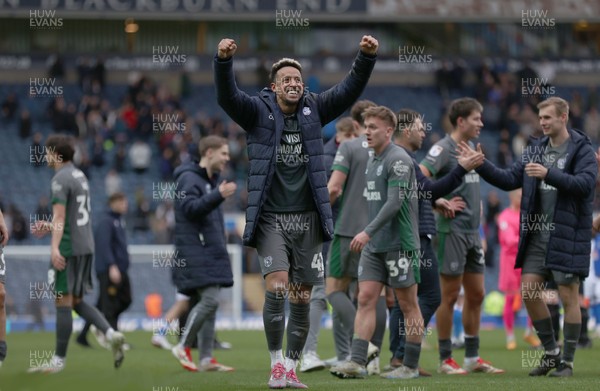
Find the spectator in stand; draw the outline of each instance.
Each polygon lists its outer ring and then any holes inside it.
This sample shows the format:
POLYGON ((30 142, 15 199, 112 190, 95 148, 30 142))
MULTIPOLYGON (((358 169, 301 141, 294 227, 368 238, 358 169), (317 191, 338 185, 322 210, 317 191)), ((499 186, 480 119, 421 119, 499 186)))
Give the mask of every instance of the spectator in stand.
POLYGON ((16 93, 10 92, 5 99, 2 104, 0 110, 0 116, 3 120, 7 121, 11 121, 15 119, 15 115, 19 106, 16 93))
POLYGON ((65 74, 64 64, 61 55, 51 55, 48 59, 47 63, 50 63, 50 67, 48 71, 48 77, 53 78, 64 79, 65 74))
POLYGON ((109 197, 116 193, 121 191, 122 187, 122 180, 118 172, 114 169, 110 169, 105 178, 105 185, 106 195, 109 197))
POLYGON ((36 132, 33 137, 32 142, 30 146, 30 164, 36 167, 40 167, 45 165, 45 148, 43 144, 43 136, 41 132, 36 132))
POLYGON ((149 201, 144 196, 142 188, 137 188, 135 197, 136 201, 136 209, 134 213, 133 220, 133 231, 141 231, 145 232, 149 230, 150 227, 149 222, 149 217, 151 213, 149 201))
POLYGON ((171 147, 166 147, 162 152, 160 163, 159 161, 160 166, 160 170, 161 178, 165 181, 169 181, 173 178, 174 165, 176 158, 174 151, 171 147))
POLYGON ((100 90, 103 90, 105 85, 105 78, 106 72, 104 64, 104 59, 100 58, 96 60, 96 64, 92 70, 92 80, 98 83, 100 90))
POLYGON ((30 113, 27 109, 21 111, 20 117, 19 128, 19 135, 22 140, 29 138, 31 134, 32 124, 31 120, 30 113))
POLYGON ((12 229, 10 236, 13 239, 19 242, 28 238, 29 230, 29 226, 22 212, 18 208, 15 204, 11 204, 9 208, 9 214, 11 215, 12 229))
MULTIPOLYGON (((127 212, 128 202, 125 194, 119 192, 110 196, 108 202, 109 208, 101 218, 94 232, 95 252, 95 269, 99 284, 99 293, 97 307, 103 314, 110 325, 114 330, 118 330, 118 317, 131 305, 132 299, 130 280, 128 274, 130 263, 126 237, 124 216, 127 212)), ((76 340, 80 345, 90 346, 85 335, 92 324, 87 322, 76 340)))
POLYGON ((170 199, 158 205, 156 209, 155 214, 155 221, 153 227, 156 240, 157 243, 172 244, 174 239, 175 219, 175 214, 173 202, 170 199))
POLYGON ((150 147, 147 143, 138 138, 130 148, 129 153, 129 160, 132 167, 137 174, 141 174, 145 173, 149 166, 151 162, 152 152, 150 147))
POLYGON ((100 134, 96 134, 93 142, 91 148, 91 161, 92 165, 96 167, 100 167, 104 166, 105 162, 104 151, 104 139, 100 134))
POLYGON ((45 218, 40 218, 40 216, 50 216, 52 212, 49 204, 49 200, 47 196, 43 195, 39 198, 35 214, 38 218, 39 219, 47 219, 45 218))
POLYGON ((583 129, 588 136, 592 141, 593 143, 597 144, 600 139, 600 116, 596 107, 590 107, 590 108, 585 115, 584 120, 583 129))
POLYGON ((127 155, 126 154, 126 147, 124 143, 118 143, 116 149, 117 149, 115 154, 114 161, 114 166, 115 170, 119 173, 121 173, 125 172, 125 163, 127 155))

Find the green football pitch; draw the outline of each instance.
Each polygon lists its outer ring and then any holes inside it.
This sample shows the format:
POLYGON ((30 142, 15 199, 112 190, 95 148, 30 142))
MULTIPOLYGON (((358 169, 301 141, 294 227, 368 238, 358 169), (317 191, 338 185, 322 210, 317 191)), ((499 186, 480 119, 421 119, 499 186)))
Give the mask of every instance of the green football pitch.
MULTIPOLYGON (((0 391, 28 391, 33 390, 56 391, 93 391, 97 390, 116 391, 204 391, 265 390, 269 372, 269 357, 266 351, 265 337, 262 331, 219 331, 219 338, 234 344, 231 351, 216 351, 215 355, 220 362, 235 367, 235 373, 191 373, 183 370, 169 351, 161 350, 149 345, 150 334, 146 332, 126 333, 127 338, 132 346, 120 370, 113 369, 111 353, 94 344, 94 349, 83 349, 71 340, 65 371, 54 375, 28 374, 27 370, 34 361, 42 359, 54 350, 54 333, 13 333, 8 335, 9 356, 0 371, 0 391)), ((506 369, 507 373, 499 375, 472 374, 464 376, 443 376, 436 373, 432 377, 403 381, 382 379, 376 376, 361 380, 341 380, 333 376, 326 370, 298 375, 312 390, 342 391, 359 390, 419 391, 458 390, 462 391, 577 390, 600 390, 600 341, 595 341, 598 347, 577 351, 574 377, 566 379, 542 378, 531 378, 526 375, 539 354, 527 348, 521 340, 516 351, 507 351, 504 347, 504 333, 500 330, 482 332, 482 357, 493 362, 495 366, 506 369)), ((434 373, 437 367, 437 355, 435 349, 435 335, 431 335, 426 340, 432 348, 422 351, 421 366, 434 373)), ((334 349, 330 330, 322 330, 319 342, 319 353, 323 359, 333 356, 334 349)), ((385 349, 380 360, 384 365, 389 359, 391 354, 385 349)), ((464 351, 455 352, 455 358, 462 364, 464 351)), ((522 335, 522 330, 517 330, 517 336, 522 335)), ((384 349, 388 346, 386 334, 384 349)), ((195 360, 198 354, 194 351, 195 360)))

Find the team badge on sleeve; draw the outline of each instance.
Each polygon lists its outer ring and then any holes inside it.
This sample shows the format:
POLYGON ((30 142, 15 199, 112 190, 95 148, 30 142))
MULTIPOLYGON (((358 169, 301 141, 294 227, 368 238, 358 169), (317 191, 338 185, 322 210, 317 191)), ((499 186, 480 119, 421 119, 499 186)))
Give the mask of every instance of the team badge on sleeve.
POLYGON ((409 170, 409 169, 408 165, 404 164, 402 160, 398 160, 393 164, 393 168, 394 172, 397 176, 401 176, 407 174, 409 170))
POLYGON ((436 157, 440 155, 444 148, 438 145, 435 145, 430 149, 428 154, 434 157, 436 157))

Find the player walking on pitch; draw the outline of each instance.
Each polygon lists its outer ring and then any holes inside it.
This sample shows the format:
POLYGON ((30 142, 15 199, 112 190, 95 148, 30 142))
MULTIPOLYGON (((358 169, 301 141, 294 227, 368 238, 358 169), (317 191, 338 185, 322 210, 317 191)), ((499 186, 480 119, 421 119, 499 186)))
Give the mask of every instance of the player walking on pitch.
POLYGON ((46 155, 49 167, 56 171, 51 183, 53 221, 37 220, 32 230, 37 237, 42 237, 51 232, 51 268, 49 272, 49 284, 54 285, 56 309, 56 350, 50 362, 45 365, 30 368, 29 372, 55 373, 64 369, 67 349, 72 330, 72 310, 76 311, 81 317, 92 324, 105 335, 112 347, 115 368, 119 368, 124 358, 123 350, 124 338, 123 334, 113 329, 99 310, 83 301, 83 295, 92 289, 92 266, 94 247, 91 218, 90 195, 87 178, 72 162, 74 151, 70 137, 63 135, 52 135, 46 141, 46 155))

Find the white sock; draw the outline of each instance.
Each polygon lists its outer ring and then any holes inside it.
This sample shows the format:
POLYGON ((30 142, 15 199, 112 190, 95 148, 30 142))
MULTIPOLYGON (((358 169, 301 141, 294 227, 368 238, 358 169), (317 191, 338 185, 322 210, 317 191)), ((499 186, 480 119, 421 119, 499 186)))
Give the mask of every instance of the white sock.
POLYGON ((278 363, 282 363, 284 361, 283 356, 282 350, 278 350, 276 351, 270 351, 271 363, 271 367, 278 363))
POLYGON ((285 366, 286 372, 288 372, 293 369, 295 370, 297 366, 298 360, 294 360, 286 357, 285 360, 285 366))
POLYGON ((465 357, 464 363, 467 364, 471 364, 477 362, 477 361, 479 358, 479 356, 475 357, 465 357))
POLYGON ((106 338, 108 341, 112 341, 113 335, 114 337, 115 330, 113 328, 109 328, 106 332, 105 334, 106 338))
POLYGON ((554 348, 556 349, 549 351, 544 352, 549 355, 556 355, 560 353, 560 348, 554 348))
POLYGON ((205 357, 200 360, 200 365, 202 366, 210 364, 210 362, 212 358, 210 357, 205 357))

